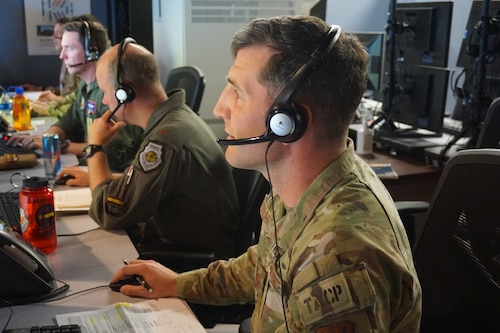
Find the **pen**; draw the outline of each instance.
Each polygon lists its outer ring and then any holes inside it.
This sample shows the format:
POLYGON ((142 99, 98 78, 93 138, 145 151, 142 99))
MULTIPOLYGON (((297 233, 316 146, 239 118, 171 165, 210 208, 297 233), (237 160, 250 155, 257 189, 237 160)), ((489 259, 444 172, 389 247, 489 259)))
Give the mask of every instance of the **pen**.
MULTIPOLYGON (((146 289, 147 289, 150 294, 151 292, 152 294, 153 290, 141 276, 137 275, 135 275, 136 280, 146 289)), ((129 265, 128 261, 126 259, 122 259, 124 264, 127 265, 129 265)))

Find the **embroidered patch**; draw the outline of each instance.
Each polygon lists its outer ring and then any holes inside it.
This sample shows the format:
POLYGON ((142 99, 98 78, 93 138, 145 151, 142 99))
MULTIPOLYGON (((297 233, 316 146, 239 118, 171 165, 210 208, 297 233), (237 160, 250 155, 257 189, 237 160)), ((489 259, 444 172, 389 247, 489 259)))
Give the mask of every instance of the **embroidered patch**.
POLYGON ((158 144, 152 143, 154 142, 149 142, 148 144, 140 154, 139 157, 139 162, 144 171, 149 171, 154 169, 161 164, 162 146, 158 144))
POLYGON ((303 321, 307 325, 311 324, 318 320, 318 318, 334 315, 353 308, 356 307, 347 282, 343 272, 315 284, 301 292, 298 296, 298 304, 303 321))
POLYGON ((348 321, 346 321, 339 323, 333 325, 335 326, 322 327, 317 329, 315 333, 353 333, 355 332, 353 323, 348 321))
POLYGON ((94 115, 97 109, 97 103, 91 100, 88 100, 87 103, 87 114, 89 115, 94 115))
POLYGON ((108 196, 106 199, 106 202, 109 203, 114 204, 114 205, 122 207, 124 203, 123 200, 112 196, 108 196))

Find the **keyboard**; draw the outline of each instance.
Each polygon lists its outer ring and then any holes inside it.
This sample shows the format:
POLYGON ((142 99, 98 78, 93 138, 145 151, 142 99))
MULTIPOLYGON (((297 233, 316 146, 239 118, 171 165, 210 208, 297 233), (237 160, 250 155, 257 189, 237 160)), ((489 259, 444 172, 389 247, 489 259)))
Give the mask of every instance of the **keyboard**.
POLYGON ((28 154, 36 154, 34 151, 20 146, 11 146, 7 145, 7 139, 6 141, 4 137, 3 139, 0 140, 0 156, 4 156, 6 154, 15 154, 19 155, 28 154))
POLYGON ((2 332, 7 333, 81 333, 82 331, 79 325, 73 324, 69 325, 62 325, 40 326, 35 326, 27 328, 12 329, 8 329, 2 332))
POLYGON ((19 198, 19 192, 0 192, 0 224, 2 224, 4 230, 8 230, 10 226, 10 228, 19 233, 22 233, 20 221, 19 198))

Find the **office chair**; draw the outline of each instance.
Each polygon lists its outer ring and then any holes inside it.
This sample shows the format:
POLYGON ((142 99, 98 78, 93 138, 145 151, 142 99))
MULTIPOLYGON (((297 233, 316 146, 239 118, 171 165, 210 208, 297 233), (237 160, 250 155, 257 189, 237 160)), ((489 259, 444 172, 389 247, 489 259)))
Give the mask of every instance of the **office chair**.
POLYGON ((448 161, 438 183, 426 216, 425 224, 422 235, 415 245, 414 252, 415 265, 421 282, 423 294, 423 314, 421 332, 500 332, 500 253, 500 149, 466 149, 459 152, 448 161))
POLYGON ((169 71, 165 89, 167 92, 171 90, 181 88, 185 90, 186 96, 186 103, 194 112, 198 114, 205 87, 205 80, 204 73, 197 66, 180 66, 169 71))
POLYGON ((476 145, 476 148, 500 148, 500 97, 495 98, 488 108, 488 109, 483 122, 478 138, 476 145))
MULTIPOLYGON (((479 133, 475 148, 500 148, 500 97, 495 98, 489 106, 479 133)), ((405 201, 403 202, 396 202, 396 205, 407 231, 410 242, 413 246, 416 237, 415 232, 415 214, 424 213, 430 204, 422 201, 405 201)), ((453 153, 450 153, 450 156, 454 156, 458 150, 452 149, 453 153)))

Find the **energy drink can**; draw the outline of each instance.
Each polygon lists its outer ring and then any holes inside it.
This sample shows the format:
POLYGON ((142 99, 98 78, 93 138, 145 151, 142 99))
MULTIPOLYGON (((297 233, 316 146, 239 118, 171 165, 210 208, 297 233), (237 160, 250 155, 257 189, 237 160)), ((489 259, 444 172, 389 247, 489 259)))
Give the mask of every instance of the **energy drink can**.
POLYGON ((60 170, 61 169, 60 156, 59 136, 56 134, 45 133, 43 136, 43 149, 44 159, 45 173, 46 177, 51 179, 56 177, 60 170))

